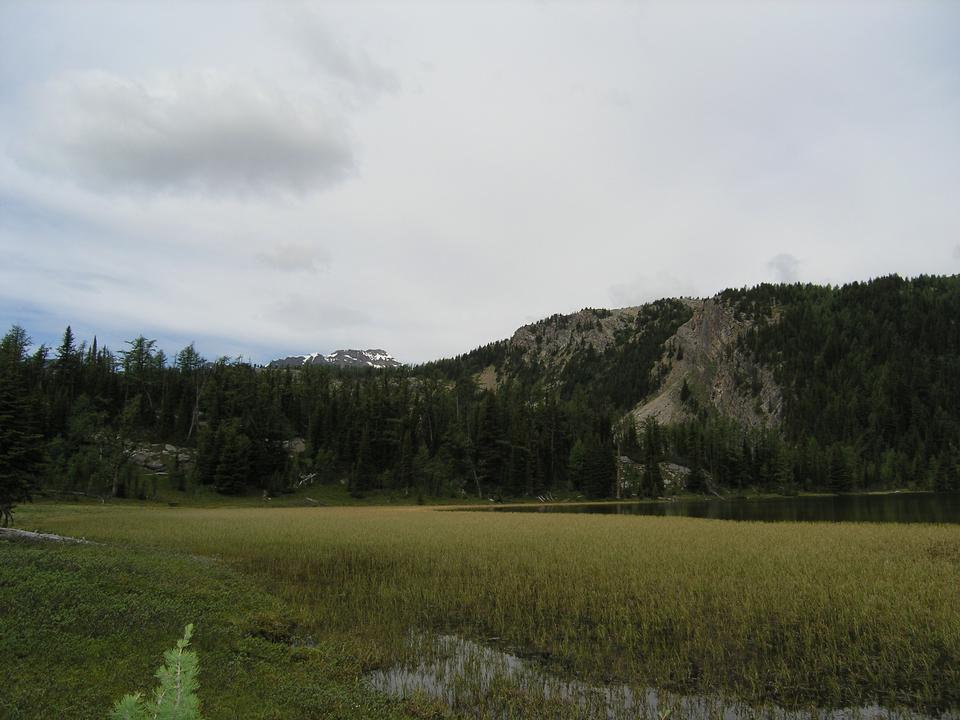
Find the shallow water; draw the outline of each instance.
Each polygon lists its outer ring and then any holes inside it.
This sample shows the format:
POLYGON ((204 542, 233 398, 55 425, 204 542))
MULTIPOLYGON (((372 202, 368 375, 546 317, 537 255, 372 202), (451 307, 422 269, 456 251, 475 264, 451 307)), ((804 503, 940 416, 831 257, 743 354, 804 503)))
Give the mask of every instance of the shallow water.
POLYGON ((789 710, 773 705, 754 707, 719 697, 677 694, 648 687, 636 688, 625 685, 601 686, 559 677, 519 657, 452 635, 432 637, 422 636, 410 640, 422 659, 413 665, 400 665, 368 674, 367 680, 376 690, 400 699, 423 695, 441 701, 454 710, 464 711, 470 716, 479 716, 481 708, 488 716, 507 719, 518 717, 517 694, 551 706, 551 717, 618 720, 628 719, 673 720, 870 720, 877 718, 893 720, 960 720, 960 713, 952 712, 936 716, 876 706, 836 709, 809 708, 801 711, 789 710))
POLYGON ((712 519, 773 522, 786 521, 931 523, 960 523, 960 493, 899 493, 857 494, 830 496, 806 496, 756 499, 704 500, 681 500, 669 502, 626 502, 595 504, 564 504, 493 507, 488 509, 499 512, 563 512, 671 516, 683 516, 712 519))

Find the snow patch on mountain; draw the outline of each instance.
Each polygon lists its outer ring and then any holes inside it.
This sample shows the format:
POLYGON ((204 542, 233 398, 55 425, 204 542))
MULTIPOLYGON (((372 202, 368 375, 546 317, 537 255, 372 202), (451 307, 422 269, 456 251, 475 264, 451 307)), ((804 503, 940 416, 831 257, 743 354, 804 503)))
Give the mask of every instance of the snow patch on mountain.
POLYGON ((290 356, 270 362, 268 367, 281 368, 295 368, 310 365, 331 365, 339 367, 364 367, 381 368, 398 367, 403 364, 383 349, 369 349, 365 350, 351 349, 341 349, 329 354, 315 353, 299 356, 290 356))

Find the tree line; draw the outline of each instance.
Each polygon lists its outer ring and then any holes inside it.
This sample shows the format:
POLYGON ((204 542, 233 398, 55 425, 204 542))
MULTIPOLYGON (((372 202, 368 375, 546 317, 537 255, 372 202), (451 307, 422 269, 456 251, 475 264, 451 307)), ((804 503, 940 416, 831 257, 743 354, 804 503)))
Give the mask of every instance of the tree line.
POLYGON ((134 337, 117 353, 93 341, 78 343, 68 326, 59 348, 31 347, 26 330, 14 325, 0 344, 0 416, 3 420, 2 470, 18 481, 3 483, 12 502, 26 498, 30 487, 119 496, 129 495, 138 475, 130 456, 143 443, 167 443, 194 450, 192 467, 171 469, 176 486, 207 485, 227 494, 256 490, 276 493, 293 488, 307 477, 316 482, 343 483, 352 494, 386 490, 425 496, 480 495, 486 497, 533 495, 564 486, 607 494, 613 476, 587 483, 568 467, 571 448, 579 437, 598 438, 609 449, 609 419, 594 412, 581 397, 566 400, 513 380, 494 391, 481 390, 471 376, 450 379, 438 371, 410 368, 362 369, 310 366, 292 370, 264 368, 224 358, 211 362, 202 358, 191 343, 170 358, 150 338, 134 337), (303 453, 290 453, 290 441, 300 437, 305 444, 303 453))
POLYGON ((352 369, 323 366, 283 369, 264 368, 225 358, 209 362, 190 344, 171 356, 140 335, 115 352, 92 341, 78 341, 68 326, 57 348, 33 347, 25 329, 15 325, 0 341, 0 505, 7 507, 28 497, 32 488, 120 496, 143 493, 142 479, 130 458, 143 443, 167 443, 190 450, 194 462, 169 468, 174 487, 209 486, 222 493, 283 492, 306 482, 341 483, 354 495, 384 491, 424 497, 530 497, 563 491, 601 498, 626 493, 663 495, 670 482, 664 463, 684 467, 683 485, 693 493, 753 488, 780 492, 905 487, 958 490, 960 455, 960 283, 956 277, 904 280, 896 276, 838 287, 770 285, 722 292, 718 298, 755 322, 740 341, 743 348, 772 370, 784 393, 783 428, 748 431, 704 405, 687 388, 688 418, 668 426, 632 423, 628 412, 660 382, 655 370, 664 343, 689 316, 690 309, 675 300, 649 304, 603 353, 583 347, 556 371, 527 360, 504 340, 445 361, 392 369, 352 369), (493 364, 501 378, 495 390, 479 387, 476 374, 493 364), (302 439, 302 452, 292 452, 293 440, 302 439))

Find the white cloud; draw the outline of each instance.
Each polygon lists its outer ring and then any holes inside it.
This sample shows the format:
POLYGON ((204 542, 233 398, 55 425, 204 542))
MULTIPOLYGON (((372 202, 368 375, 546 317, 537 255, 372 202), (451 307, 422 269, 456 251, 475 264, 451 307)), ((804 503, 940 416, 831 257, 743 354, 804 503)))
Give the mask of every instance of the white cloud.
POLYGON ((256 254, 257 261, 270 268, 287 273, 303 272, 308 273, 316 273, 327 268, 330 261, 330 255, 324 249, 303 244, 283 243, 267 251, 256 254))
POLYGON ((797 258, 788 253, 781 253, 768 260, 767 267, 773 272, 775 281, 779 283, 793 283, 797 282, 800 262, 797 258))
POLYGON ((310 62, 312 70, 321 72, 339 82, 355 100, 362 102, 385 92, 395 92, 401 87, 396 74, 375 61, 362 45, 350 45, 335 33, 324 19, 313 9, 305 5, 294 5, 277 23, 285 39, 294 43, 310 62))
POLYGON ((338 182, 353 172, 354 157, 346 118, 333 104, 287 93, 279 86, 215 70, 160 73, 146 78, 128 78, 101 71, 70 72, 51 82, 42 90, 36 110, 37 121, 20 154, 46 172, 71 178, 79 184, 114 190, 199 190, 209 193, 250 193, 280 189, 299 193, 338 182))
MULTIPOLYGON (((0 4, 0 295, 74 325, 195 339, 203 354, 286 354, 378 345, 411 362, 453 354, 511 334, 524 320, 591 306, 630 305, 670 295, 706 295, 770 278, 841 282, 889 273, 943 272, 959 233, 955 190, 960 182, 960 121, 955 32, 960 5, 934 2, 810 3, 477 4, 103 3, 0 4)), ((0 304, 3 325, 18 320, 10 304, 0 304)))
POLYGON ((668 273, 656 275, 639 275, 627 282, 611 285, 608 291, 614 307, 625 307, 638 305, 669 297, 696 296, 703 293, 688 279, 683 279, 668 273))

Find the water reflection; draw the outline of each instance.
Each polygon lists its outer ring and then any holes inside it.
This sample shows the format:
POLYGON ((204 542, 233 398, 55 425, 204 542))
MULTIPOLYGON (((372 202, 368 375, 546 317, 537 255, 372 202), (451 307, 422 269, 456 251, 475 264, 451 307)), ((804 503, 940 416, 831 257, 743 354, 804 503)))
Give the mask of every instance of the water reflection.
MULTIPOLYGON (((866 720, 931 720, 935 717, 903 709, 889 709, 877 705, 838 709, 810 708, 803 710, 790 710, 774 705, 755 707, 717 696, 683 695, 647 687, 632 687, 625 685, 593 685, 580 681, 558 677, 519 657, 452 635, 419 636, 410 640, 418 661, 370 673, 366 680, 377 690, 394 697, 407 698, 422 695, 441 701, 453 710, 475 717, 516 718, 527 707, 536 707, 545 716, 560 718, 623 720, 629 718, 648 720, 676 719, 707 720, 866 720)), ((939 720, 960 720, 960 713, 948 712, 939 716, 939 720)))
POLYGON ((570 504, 511 506, 489 508, 499 512, 564 512, 696 517, 713 519, 774 522, 783 521, 876 522, 917 523, 960 523, 960 493, 888 493, 829 496, 808 496, 758 499, 704 500, 684 500, 669 502, 631 502, 596 504, 570 504))

